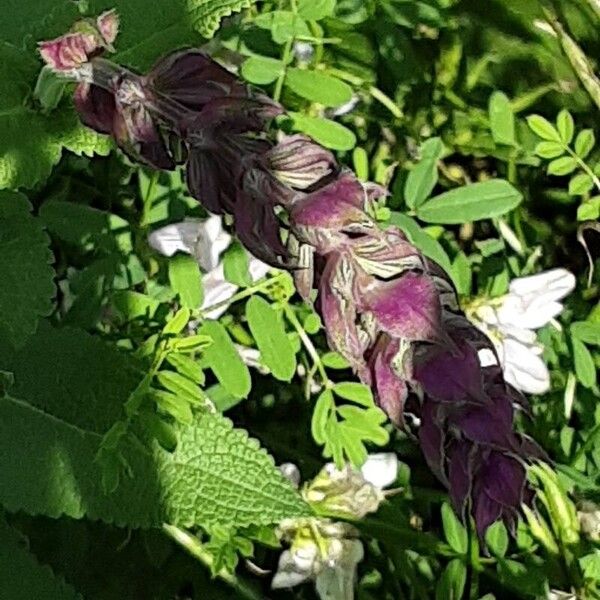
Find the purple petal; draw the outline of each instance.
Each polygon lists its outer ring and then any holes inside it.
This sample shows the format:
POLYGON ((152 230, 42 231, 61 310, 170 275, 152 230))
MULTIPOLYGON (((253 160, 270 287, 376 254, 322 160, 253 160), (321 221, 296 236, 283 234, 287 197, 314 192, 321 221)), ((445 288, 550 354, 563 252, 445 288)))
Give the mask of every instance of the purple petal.
POLYGON ((449 458, 448 475, 450 496, 455 512, 463 517, 466 505, 471 489, 472 478, 471 455, 472 444, 462 441, 456 441, 453 446, 448 452, 449 458))
POLYGON ((502 516, 502 506, 497 502, 490 498, 484 491, 473 494, 473 505, 472 512, 475 522, 478 535, 481 541, 484 539, 486 530, 502 516))
POLYGON ((419 429, 419 440, 422 451, 428 465, 433 472, 444 485, 449 486, 448 479, 445 472, 445 460, 444 447, 445 435, 443 431, 437 415, 437 406, 429 400, 425 400, 423 404, 420 416, 421 420, 421 425, 419 429))
POLYGON ((116 110, 114 94, 96 85, 84 83, 79 83, 76 88, 74 95, 74 104, 82 122, 87 126, 101 133, 108 134, 113 133, 116 110))

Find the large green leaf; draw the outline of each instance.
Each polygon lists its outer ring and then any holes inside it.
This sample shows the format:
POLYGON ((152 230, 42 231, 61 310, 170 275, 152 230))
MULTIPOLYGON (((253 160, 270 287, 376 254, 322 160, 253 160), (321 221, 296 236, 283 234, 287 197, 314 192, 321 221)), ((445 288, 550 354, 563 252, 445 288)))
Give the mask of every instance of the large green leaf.
POLYGON ((417 208, 417 216, 425 222, 447 224, 457 224, 496 217, 511 211, 519 205, 522 199, 521 193, 505 180, 492 179, 488 181, 475 183, 454 189, 430 199, 417 208))
POLYGON ((2 577, 0 577, 0 598, 8 600, 76 600, 82 598, 70 586, 56 576, 49 567, 40 565, 36 559, 27 549, 27 540, 5 522, 0 519, 0 563, 2 567, 2 577))
POLYGON ((49 240, 39 221, 30 214, 30 206, 28 200, 22 194, 7 192, 0 192, 0 280, 2 284, 0 288, 0 338, 4 337, 15 346, 22 345, 28 336, 34 332, 39 318, 51 312, 55 287, 53 282, 54 272, 50 264, 53 260, 52 254, 49 248, 49 240))

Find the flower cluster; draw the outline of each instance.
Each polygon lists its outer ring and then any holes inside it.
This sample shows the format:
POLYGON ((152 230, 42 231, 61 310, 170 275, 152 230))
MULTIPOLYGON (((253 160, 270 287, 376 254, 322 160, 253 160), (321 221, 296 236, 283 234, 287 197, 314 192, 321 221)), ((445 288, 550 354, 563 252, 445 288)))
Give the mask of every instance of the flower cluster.
POLYGON ((266 135, 266 120, 282 112, 282 108, 248 86, 199 50, 181 50, 160 59, 147 75, 139 76, 99 56, 109 45, 101 45, 71 62, 52 58, 64 55, 78 34, 72 33, 44 45, 42 54, 51 67, 80 81, 74 100, 84 122, 98 131, 112 134, 129 156, 163 170, 185 163, 189 192, 211 212, 232 214, 236 234, 252 254, 268 263, 292 270, 298 292, 308 301, 317 289, 316 304, 322 316, 330 346, 344 356, 360 379, 373 388, 378 402, 395 424, 402 427, 405 410, 415 415, 420 425, 418 435, 425 457, 433 472, 449 489, 456 511, 463 515, 469 506, 482 536, 489 524, 501 518, 512 526, 521 503, 529 498, 524 467, 528 458, 541 454, 534 443, 516 433, 513 427, 514 407, 525 406, 525 400, 503 378, 499 362, 481 363, 481 351, 496 352, 493 342, 461 314, 452 282, 441 268, 421 255, 397 227, 381 228, 368 212, 373 201, 387 192, 378 185, 361 183, 352 173, 338 166, 332 154, 303 136, 286 137, 277 144, 266 135))

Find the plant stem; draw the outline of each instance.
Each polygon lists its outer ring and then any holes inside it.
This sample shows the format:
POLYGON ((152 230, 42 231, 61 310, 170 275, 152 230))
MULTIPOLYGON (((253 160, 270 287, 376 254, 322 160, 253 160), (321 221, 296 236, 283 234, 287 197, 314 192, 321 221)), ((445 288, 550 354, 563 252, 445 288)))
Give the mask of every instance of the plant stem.
POLYGON ((328 387, 332 384, 329 379, 325 368, 317 351, 309 337, 299 321, 293 309, 289 304, 284 304, 284 312, 287 318, 296 330, 308 353, 311 357, 316 368, 318 369, 325 386, 328 387))
MULTIPOLYGON (((181 528, 168 524, 163 524, 162 528, 163 532, 171 538, 191 555, 202 563, 210 570, 214 561, 212 556, 204 547, 198 538, 181 528)), ((236 589, 240 598, 245 598, 249 600, 261 600, 262 596, 234 575, 223 569, 215 575, 220 579, 236 589)))
POLYGON ((600 192, 600 179, 595 175, 593 171, 586 162, 577 155, 569 146, 565 146, 569 154, 575 159, 577 163, 584 172, 589 176, 590 176, 596 187, 600 192))

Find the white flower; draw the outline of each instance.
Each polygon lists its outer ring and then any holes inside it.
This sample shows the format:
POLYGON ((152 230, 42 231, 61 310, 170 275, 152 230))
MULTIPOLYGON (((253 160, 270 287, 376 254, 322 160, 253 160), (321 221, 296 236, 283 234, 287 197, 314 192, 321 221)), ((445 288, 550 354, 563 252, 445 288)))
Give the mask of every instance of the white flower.
MULTIPOLYGON (((272 588, 290 587, 313 579, 320 600, 353 600, 357 564, 362 560, 364 553, 362 543, 357 539, 358 531, 350 523, 334 522, 327 518, 288 519, 280 524, 280 537, 291 543, 290 548, 281 554, 277 571, 272 582, 272 588)), ((319 509, 322 514, 338 515, 354 519, 362 518, 368 513, 376 511, 385 497, 382 489, 396 481, 398 469, 397 456, 391 453, 370 454, 360 471, 348 465, 339 471, 333 463, 327 463, 314 479, 303 487, 301 494, 306 501, 319 509)), ((297 488, 301 475, 296 466, 291 463, 284 463, 278 468, 297 488)))
MULTIPOLYGON (((550 388, 550 379, 548 370, 541 356, 543 348, 537 341, 535 330, 545 325, 561 313, 563 306, 559 301, 569 294, 574 288, 576 283, 574 275, 565 269, 558 268, 531 276, 515 279, 510 284, 508 293, 501 297, 482 301, 475 301, 467 310, 467 314, 474 323, 492 339, 502 366, 506 381, 526 393, 539 394, 547 392, 550 388)), ((481 350, 479 356, 482 367, 497 363, 494 355, 488 350, 481 350)))
MULTIPOLYGON (((188 219, 182 222, 165 226, 151 233, 148 239, 150 246, 165 256, 172 256, 178 251, 190 254, 196 258, 202 268, 206 273, 202 279, 204 291, 203 309, 218 305, 215 309, 204 313, 207 319, 216 319, 228 309, 226 303, 236 292, 239 287, 225 280, 223 263, 220 259, 222 253, 229 245, 232 239, 222 226, 222 218, 215 214, 204 220, 188 219)), ((270 267, 261 261, 250 255, 249 260, 249 271, 252 281, 257 281, 266 275, 270 267)))

